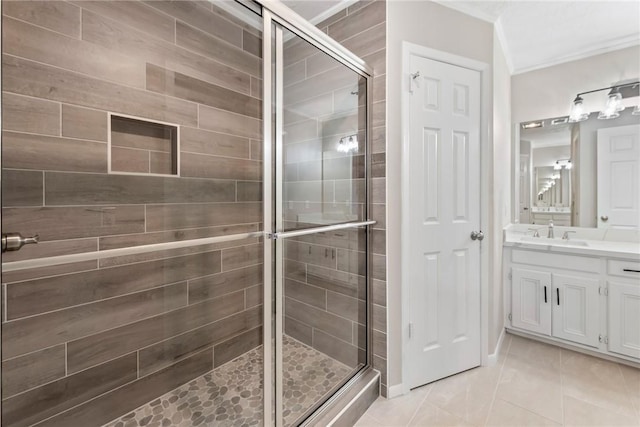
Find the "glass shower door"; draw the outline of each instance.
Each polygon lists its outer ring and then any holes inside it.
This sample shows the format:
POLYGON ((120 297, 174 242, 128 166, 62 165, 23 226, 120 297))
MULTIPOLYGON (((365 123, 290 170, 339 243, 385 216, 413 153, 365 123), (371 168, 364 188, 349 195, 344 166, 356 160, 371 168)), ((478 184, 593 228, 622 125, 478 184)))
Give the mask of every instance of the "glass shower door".
POLYGON ((108 1, 2 2, 2 232, 7 241, 2 254, 2 426, 78 426, 169 425, 173 427, 259 425, 263 422, 263 288, 262 111, 262 18, 236 2, 179 1, 175 2, 108 1), (30 238, 22 248, 19 233, 26 238, 30 238))
POLYGON ((285 27, 276 27, 276 109, 275 180, 276 295, 276 372, 282 373, 276 384, 276 399, 280 398, 276 411, 276 421, 288 427, 303 420, 367 363, 367 186, 366 156, 367 86, 366 78, 285 27))

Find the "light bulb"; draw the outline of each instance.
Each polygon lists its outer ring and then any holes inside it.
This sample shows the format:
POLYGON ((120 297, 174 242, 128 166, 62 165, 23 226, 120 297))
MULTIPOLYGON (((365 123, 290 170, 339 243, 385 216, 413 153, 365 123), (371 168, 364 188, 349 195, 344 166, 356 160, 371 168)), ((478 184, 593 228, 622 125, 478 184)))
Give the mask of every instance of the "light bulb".
POLYGON ((568 160, 566 165, 565 166, 566 169, 568 170, 572 169, 572 162, 569 160, 568 160))
POLYGON ((583 121, 588 119, 589 113, 584 111, 583 99, 578 95, 575 99, 572 104, 569 118, 569 122, 578 122, 583 121))
POLYGON ((607 100, 605 107, 598 115, 598 119, 611 119, 616 118, 620 116, 619 112, 625 109, 622 103, 622 96, 617 88, 613 88, 609 94, 607 100))
POLYGON ((556 161, 555 165, 554 166, 554 170, 561 170, 562 168, 562 167, 559 162, 560 161, 556 161))

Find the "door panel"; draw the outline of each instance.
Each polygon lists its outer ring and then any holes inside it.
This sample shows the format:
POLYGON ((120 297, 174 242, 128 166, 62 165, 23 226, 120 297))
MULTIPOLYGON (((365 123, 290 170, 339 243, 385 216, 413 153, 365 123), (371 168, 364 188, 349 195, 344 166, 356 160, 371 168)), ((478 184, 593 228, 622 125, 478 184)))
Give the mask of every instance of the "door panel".
POLYGON ((551 303, 552 299, 551 274, 544 272, 514 268, 512 271, 512 326, 521 329, 545 335, 551 335, 551 303))
POLYGON ((611 227, 616 228, 635 228, 640 226, 640 125, 632 125, 598 130, 598 164, 597 168, 598 184, 597 194, 598 214, 597 222, 599 228, 611 227))
POLYGON ((552 314, 553 336, 564 339, 595 347, 598 347, 598 334, 600 322, 599 313, 599 280, 555 274, 553 276, 552 314))
POLYGON ((609 320, 609 350, 618 353, 640 359, 640 287, 637 283, 609 282, 608 286, 609 292, 609 303, 608 312, 609 320))
POLYGON ((276 121, 275 225, 276 241, 276 358, 282 369, 282 378, 278 378, 276 396, 281 402, 276 410, 276 422, 285 426, 296 425, 366 364, 367 334, 367 228, 352 226, 335 230, 334 225, 362 222, 366 215, 366 154, 367 82, 365 78, 331 57, 284 27, 278 27, 276 33, 277 65, 284 69, 282 82, 277 82, 276 108, 283 121, 276 121))
POLYGON ((410 187, 416 190, 409 196, 410 264, 409 278, 411 335, 410 348, 410 360, 412 372, 411 388, 480 365, 480 317, 479 242, 470 240, 471 232, 479 229, 479 166, 480 162, 479 131, 480 103, 480 76, 478 72, 415 56, 411 58, 411 72, 419 72, 411 95, 408 163, 410 187))

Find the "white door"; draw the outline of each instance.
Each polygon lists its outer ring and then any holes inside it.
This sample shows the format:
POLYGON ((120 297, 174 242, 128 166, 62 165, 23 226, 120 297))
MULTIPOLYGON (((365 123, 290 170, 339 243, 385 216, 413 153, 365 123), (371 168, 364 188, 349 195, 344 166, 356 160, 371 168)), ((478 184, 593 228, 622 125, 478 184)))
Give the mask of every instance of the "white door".
POLYGON ((409 237, 409 272, 410 323, 409 360, 411 374, 410 387, 416 387, 479 365, 481 358, 480 331, 480 242, 471 240, 471 232, 479 230, 480 182, 480 72, 412 55, 411 62, 412 73, 420 72, 414 82, 409 111, 410 122, 407 163, 409 180, 409 237))
POLYGON ((614 228, 635 228, 640 226, 640 125, 631 125, 612 128, 599 129, 597 136, 597 200, 598 214, 597 223, 599 228, 609 227, 614 228))
POLYGON ((640 285, 637 283, 609 282, 608 286, 609 292, 608 320, 609 332, 609 350, 621 354, 637 358, 640 358, 640 285))
POLYGON ((529 155, 520 155, 520 177, 519 181, 520 187, 519 195, 520 193, 520 217, 520 223, 531 224, 530 215, 530 208, 532 205, 530 187, 530 165, 529 155))
POLYGON ((553 274, 552 317, 552 335, 559 338, 595 347, 599 346, 599 327, 600 323, 599 312, 599 280, 557 274, 553 274))
POLYGON ((524 330, 546 335, 551 335, 551 304, 553 299, 551 283, 551 274, 546 272, 513 268, 512 273, 512 326, 524 330))

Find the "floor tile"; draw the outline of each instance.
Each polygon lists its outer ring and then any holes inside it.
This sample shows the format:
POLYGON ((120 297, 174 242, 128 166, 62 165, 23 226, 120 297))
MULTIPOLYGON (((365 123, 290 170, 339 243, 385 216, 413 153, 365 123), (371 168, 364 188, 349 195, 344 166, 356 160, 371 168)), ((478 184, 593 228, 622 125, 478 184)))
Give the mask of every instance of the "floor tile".
POLYGON ((356 427, 388 427, 376 420, 372 417, 366 413, 358 420, 358 422, 353 426, 356 427))
POLYGON ((486 424, 488 426, 501 426, 505 427, 522 426, 560 426, 561 424, 552 421, 534 413, 505 401, 501 399, 496 399, 494 403, 488 420, 486 424))
POLYGON ((527 426, 573 426, 640 427, 640 369, 615 363, 507 333, 496 366, 476 368, 433 383, 417 392, 390 401, 378 400, 362 418, 370 424, 358 424, 358 426, 383 427, 477 425, 514 427, 527 426))
POLYGON ((501 371, 501 365, 492 367, 479 367, 439 381, 433 384, 433 387, 426 400, 442 409, 455 414, 467 422, 477 425, 483 425, 488 415, 501 371))
POLYGON ((561 353, 559 347, 531 340, 513 335, 511 341, 508 354, 507 359, 511 361, 520 361, 529 365, 540 367, 546 371, 559 372, 561 368, 561 353))
POLYGON ((637 418, 629 417, 621 414, 606 410, 602 408, 569 396, 564 396, 564 426, 579 426, 581 427, 592 426, 613 427, 611 426, 622 427, 630 426, 637 427, 639 426, 637 418))
POLYGON ((409 394, 390 399, 379 398, 368 410, 367 414, 379 422, 386 426, 406 426, 411 419, 430 390, 430 386, 426 386, 412 390, 409 394))
POLYGON ((508 357, 503 370, 496 394, 496 398, 504 400, 559 423, 562 423, 562 388, 560 375, 546 370, 543 366, 527 364, 521 360, 513 361, 508 357))
POLYGON ((471 426, 474 424, 469 424, 459 417, 452 414, 426 401, 420 406, 420 407, 413 418, 409 423, 409 427, 453 426, 471 426))
POLYGON ((628 396, 634 406, 639 418, 640 416, 640 369, 620 364, 619 363, 619 367, 623 376, 628 396))
POLYGON ((621 369, 617 363, 571 351, 563 350, 562 355, 562 361, 563 391, 564 395, 579 399, 605 409, 631 417, 637 417, 637 412, 630 398, 621 369))

